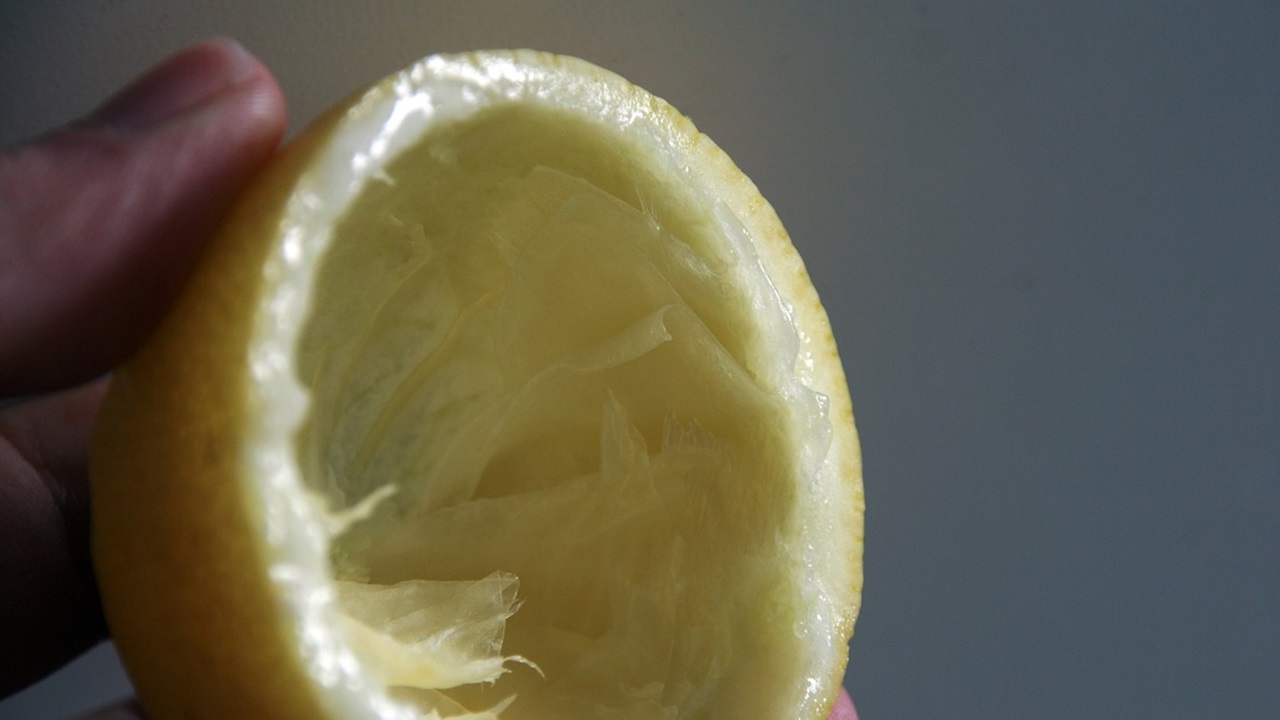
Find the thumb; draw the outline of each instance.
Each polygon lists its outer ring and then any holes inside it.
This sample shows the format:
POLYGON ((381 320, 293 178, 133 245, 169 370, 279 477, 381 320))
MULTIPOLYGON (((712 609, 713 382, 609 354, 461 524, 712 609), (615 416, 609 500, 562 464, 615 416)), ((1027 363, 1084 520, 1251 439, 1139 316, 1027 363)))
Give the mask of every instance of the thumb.
POLYGON ((103 637, 104 630, 88 556, 87 445, 103 384, 99 383, 15 405, 3 397, 69 386, 107 372, 149 334, 189 274, 214 226, 245 182, 270 155, 283 133, 284 107, 279 88, 263 66, 232 41, 217 41, 191 47, 156 67, 79 124, 0 152, 0 649, 0 698, 44 675, 103 637))
POLYGON ((278 144, 284 128, 284 105, 280 90, 267 70, 235 42, 223 40, 196 45, 170 58, 121 91, 85 120, 25 144, 0 151, 0 339, 0 396, 35 392, 77 383, 108 371, 149 334, 189 273, 212 229, 240 189, 278 144))

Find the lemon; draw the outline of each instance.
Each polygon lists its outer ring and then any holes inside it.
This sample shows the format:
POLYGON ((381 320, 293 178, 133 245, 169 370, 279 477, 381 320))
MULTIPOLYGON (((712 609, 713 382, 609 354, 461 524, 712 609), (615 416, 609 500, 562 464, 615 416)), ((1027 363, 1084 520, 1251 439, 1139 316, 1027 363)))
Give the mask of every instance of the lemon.
POLYGON ((830 710, 839 686, 861 590, 862 501, 860 458, 845 379, 825 312, 776 214, 726 155, 667 104, 614 75, 577 59, 520 51, 431 57, 376 84, 319 119, 255 181, 214 241, 195 278, 155 338, 116 375, 99 424, 92 458, 95 560, 111 632, 151 718, 545 719, 817 719, 830 710))

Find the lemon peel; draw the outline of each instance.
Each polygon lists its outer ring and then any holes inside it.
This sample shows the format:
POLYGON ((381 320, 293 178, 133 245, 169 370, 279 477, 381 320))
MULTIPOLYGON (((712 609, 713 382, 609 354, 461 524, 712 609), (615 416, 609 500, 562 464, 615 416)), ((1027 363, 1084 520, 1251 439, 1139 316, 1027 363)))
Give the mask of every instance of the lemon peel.
POLYGON ((826 314, 782 225, 752 183, 679 112, 621 78, 580 60, 524 51, 433 56, 355 96, 314 123, 251 187, 216 239, 194 280, 154 339, 118 373, 103 411, 93 454, 95 555, 108 621, 149 715, 155 718, 681 718, 823 718, 835 700, 861 591, 862 499, 860 458, 847 389, 826 314))

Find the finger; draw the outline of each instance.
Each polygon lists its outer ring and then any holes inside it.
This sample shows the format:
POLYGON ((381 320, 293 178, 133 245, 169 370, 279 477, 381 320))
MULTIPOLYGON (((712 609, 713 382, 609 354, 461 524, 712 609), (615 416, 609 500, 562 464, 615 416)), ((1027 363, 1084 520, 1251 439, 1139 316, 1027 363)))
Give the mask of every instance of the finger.
POLYGON ((90 431, 106 383, 100 382, 0 411, 0 647, 4 648, 0 662, 0 697, 32 683, 105 636, 105 630, 88 556, 87 450, 90 431))
POLYGON ((207 238, 239 190, 277 146, 285 125, 282 93, 267 69, 232 41, 213 41, 187 49, 154 68, 80 123, 0 153, 0 358, 0 396, 40 391, 85 381, 112 368, 150 333, 193 267, 207 238))
POLYGON ((847 691, 842 687, 829 719, 830 720, 859 720, 857 712, 847 691))
MULTIPOLYGON (((196 46, 159 65, 78 125, 0 154, 0 394, 30 393, 101 375, 137 346, 150 331, 191 269, 211 230, 236 193, 276 147, 284 125, 283 101, 276 83, 259 63, 232 42, 219 41, 196 46)), ((47 673, 103 636, 103 625, 87 555, 86 448, 101 391, 101 384, 0 408, 0 649, 0 698, 47 673)))

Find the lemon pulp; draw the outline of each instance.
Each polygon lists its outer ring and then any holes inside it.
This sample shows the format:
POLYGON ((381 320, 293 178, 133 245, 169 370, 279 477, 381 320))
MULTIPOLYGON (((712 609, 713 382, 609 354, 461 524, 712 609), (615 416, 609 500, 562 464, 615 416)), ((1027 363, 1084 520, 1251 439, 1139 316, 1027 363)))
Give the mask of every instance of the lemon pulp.
POLYGON ((432 128, 365 187, 339 221, 321 264, 297 349, 297 372, 311 399, 295 451, 310 488, 334 511, 358 509, 358 517, 334 533, 330 556, 348 643, 400 701, 442 714, 496 707, 504 718, 742 718, 798 706, 806 688, 787 687, 806 655, 802 612, 811 606, 793 580, 805 556, 794 539, 796 479, 814 471, 797 465, 825 453, 826 421, 822 397, 791 381, 798 339, 730 213, 644 169, 653 162, 624 134, 549 108, 501 104, 461 121, 432 128))
POLYGON ((847 388, 826 315, 784 229, 754 186, 717 147, 671 107, 623 79, 581 61, 523 50, 430 57, 378 83, 319 118, 263 172, 233 210, 170 316, 143 349, 114 375, 92 448, 94 560, 113 636, 149 714, 157 718, 437 720, 822 718, 829 710, 845 663, 861 587, 862 507, 860 459, 847 388))

